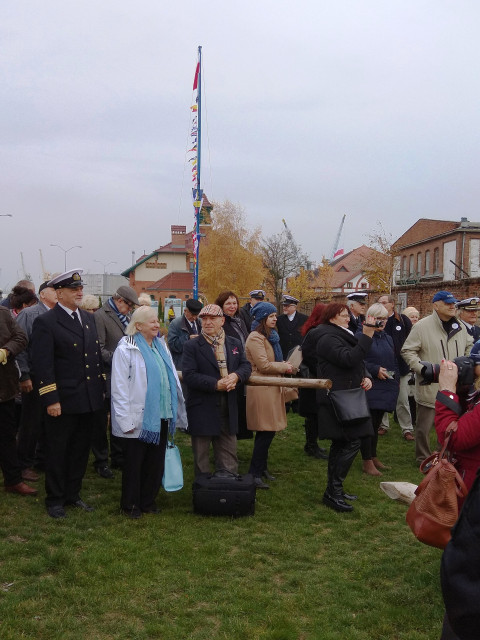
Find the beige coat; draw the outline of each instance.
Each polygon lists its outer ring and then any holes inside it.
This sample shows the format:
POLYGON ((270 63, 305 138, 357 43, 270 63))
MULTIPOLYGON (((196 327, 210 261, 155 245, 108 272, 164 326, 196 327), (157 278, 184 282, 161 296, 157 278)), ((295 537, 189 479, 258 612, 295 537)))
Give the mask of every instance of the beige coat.
MULTIPOLYGON (((282 387, 247 386, 247 398, 246 402, 247 420, 247 429, 255 431, 279 431, 285 429, 287 425, 284 391, 282 387)), ((245 347, 247 358, 252 366, 252 375, 280 376, 287 371, 288 365, 284 362, 275 362, 274 351, 267 338, 258 332, 253 330, 248 336, 245 347)))
POLYGON ((428 385, 421 385, 422 379, 421 372, 423 367, 419 361, 424 361, 439 364, 443 358, 451 360, 469 354, 474 340, 468 333, 465 326, 459 321, 453 324, 451 334, 447 334, 437 313, 433 311, 431 315, 422 319, 414 325, 401 350, 401 355, 409 366, 415 373, 416 383, 415 396, 418 403, 427 407, 434 408, 436 396, 440 386, 436 383, 428 385))

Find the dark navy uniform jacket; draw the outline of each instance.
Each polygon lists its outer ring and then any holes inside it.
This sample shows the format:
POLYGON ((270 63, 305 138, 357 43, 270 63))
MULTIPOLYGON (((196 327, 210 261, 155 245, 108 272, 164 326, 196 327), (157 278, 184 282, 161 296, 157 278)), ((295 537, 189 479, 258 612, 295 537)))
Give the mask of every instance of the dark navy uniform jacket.
POLYGON ((102 408, 105 388, 105 380, 100 347, 93 315, 79 309, 82 322, 82 326, 57 304, 53 309, 40 316, 34 321, 31 340, 32 369, 38 384, 41 403, 45 407, 60 401, 62 414, 76 414, 92 412, 102 408))
POLYGON ((290 321, 287 314, 282 314, 278 316, 276 329, 277 329, 280 339, 280 344, 284 359, 286 359, 290 350, 301 343, 303 339, 300 330, 307 319, 309 317, 297 311, 292 321, 290 321))

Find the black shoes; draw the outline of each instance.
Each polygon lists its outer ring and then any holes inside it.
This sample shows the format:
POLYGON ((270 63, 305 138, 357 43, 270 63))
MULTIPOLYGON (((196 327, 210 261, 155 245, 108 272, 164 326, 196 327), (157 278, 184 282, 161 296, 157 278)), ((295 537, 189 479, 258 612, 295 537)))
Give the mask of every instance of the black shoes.
POLYGON ((55 506, 51 506, 47 507, 47 512, 50 517, 57 519, 66 518, 67 516, 63 506, 59 505, 53 505, 55 506))
POLYGON ((134 506, 132 508, 128 509, 121 508, 121 513, 127 517, 131 519, 138 519, 142 517, 142 512, 138 507, 134 506))
POLYGON ((330 496, 329 494, 325 493, 323 497, 323 504, 330 508, 331 508, 339 512, 349 512, 353 511, 353 506, 348 504, 344 501, 343 497, 338 497, 330 496))
POLYGON ((310 456, 318 459, 322 459, 327 460, 329 456, 328 457, 328 452, 324 449, 315 444, 316 445, 305 444, 304 449, 305 453, 310 456))
POLYGON ((108 465, 102 465, 104 466, 96 467, 96 471, 100 477, 104 478, 105 479, 113 479, 114 475, 108 465))
POLYGON ((255 477, 254 479, 256 488, 259 489, 268 489, 270 488, 268 484, 264 483, 261 477, 255 477))
POLYGON ((80 499, 74 502, 66 503, 66 504, 83 510, 87 512, 93 512, 94 508, 85 503, 83 500, 80 499))
POLYGON ((276 478, 272 475, 270 473, 268 470, 269 469, 265 469, 262 474, 262 476, 266 478, 266 480, 271 481, 275 481, 276 478))
POLYGON ((350 501, 354 501, 358 499, 358 496, 354 494, 343 493, 343 499, 346 500, 350 501))

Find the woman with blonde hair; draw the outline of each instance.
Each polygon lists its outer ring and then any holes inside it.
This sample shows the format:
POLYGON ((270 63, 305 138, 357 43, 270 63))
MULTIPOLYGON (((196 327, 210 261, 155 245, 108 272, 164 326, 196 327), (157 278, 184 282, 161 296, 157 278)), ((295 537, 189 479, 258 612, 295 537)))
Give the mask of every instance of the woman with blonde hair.
POLYGON ((384 331, 388 317, 388 312, 385 306, 379 303, 375 303, 367 310, 367 316, 374 318, 375 326, 372 344, 365 359, 365 366, 372 379, 372 388, 367 391, 367 399, 372 419, 374 435, 361 438, 361 451, 363 463, 363 472, 369 475, 378 476, 382 475, 380 470, 388 468, 377 458, 378 430, 385 412, 391 412, 395 410, 399 391, 400 372, 395 354, 394 344, 391 336, 384 331))
POLYGON ((112 410, 112 434, 123 439, 124 455, 122 482, 121 511, 130 518, 139 518, 144 513, 159 513, 156 498, 162 482, 166 446, 168 434, 173 435, 177 426, 185 429, 187 425, 183 395, 175 367, 163 337, 158 339, 159 323, 156 310, 147 306, 141 306, 134 312, 126 329, 126 335, 119 342, 113 356, 111 386, 112 410))

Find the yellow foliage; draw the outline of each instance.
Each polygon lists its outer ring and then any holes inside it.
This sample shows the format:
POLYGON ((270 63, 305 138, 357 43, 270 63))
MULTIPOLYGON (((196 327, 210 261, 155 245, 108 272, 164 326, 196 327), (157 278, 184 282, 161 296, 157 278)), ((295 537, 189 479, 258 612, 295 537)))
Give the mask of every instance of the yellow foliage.
POLYGON ((300 273, 296 276, 288 279, 287 288, 287 292, 299 300, 303 304, 313 301, 316 296, 314 289, 312 286, 312 276, 311 272, 301 268, 300 273))
POLYGON ((200 289, 209 302, 213 302, 220 292, 226 290, 232 290, 240 297, 247 297, 250 290, 262 287, 265 272, 260 251, 260 237, 261 229, 257 228, 252 231, 248 229, 244 209, 240 206, 227 201, 220 203, 213 203, 212 220, 212 227, 208 232, 208 237, 201 240, 199 266, 199 281, 200 289))

